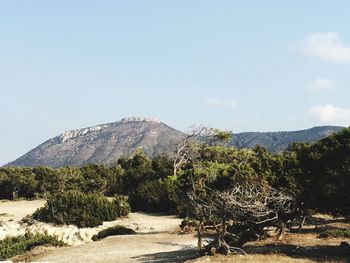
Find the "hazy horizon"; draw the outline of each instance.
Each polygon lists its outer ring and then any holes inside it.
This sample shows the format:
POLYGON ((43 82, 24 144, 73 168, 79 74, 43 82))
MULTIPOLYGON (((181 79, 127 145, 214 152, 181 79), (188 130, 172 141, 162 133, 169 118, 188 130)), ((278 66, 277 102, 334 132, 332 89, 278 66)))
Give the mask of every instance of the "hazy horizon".
POLYGON ((183 131, 192 124, 201 124, 235 132, 250 131, 291 131, 326 125, 349 126, 350 122, 349 88, 350 52, 350 30, 348 26, 350 2, 346 1, 289 2, 273 1, 131 1, 61 1, 57 2, 37 1, 5 1, 0 1, 0 89, 2 101, 0 105, 2 135, 0 139, 0 165, 12 161, 44 141, 65 131, 112 122, 131 116, 148 116, 155 117, 170 126, 183 131))

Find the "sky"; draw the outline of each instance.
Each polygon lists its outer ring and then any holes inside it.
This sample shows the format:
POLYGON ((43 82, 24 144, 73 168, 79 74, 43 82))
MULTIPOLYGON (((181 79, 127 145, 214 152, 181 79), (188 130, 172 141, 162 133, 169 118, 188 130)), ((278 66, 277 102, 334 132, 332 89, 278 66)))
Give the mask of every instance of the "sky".
POLYGON ((184 131, 192 125, 199 124, 235 132, 260 131, 299 130, 321 125, 337 125, 350 126, 350 16, 350 0, 289 1, 271 0, 218 0, 176 0, 172 1, 138 0, 125 1, 99 0, 67 0, 53 1, 1 0, 0 7, 0 165, 12 161, 46 140, 68 130, 112 122, 131 116, 148 116, 155 117, 174 128, 184 131))

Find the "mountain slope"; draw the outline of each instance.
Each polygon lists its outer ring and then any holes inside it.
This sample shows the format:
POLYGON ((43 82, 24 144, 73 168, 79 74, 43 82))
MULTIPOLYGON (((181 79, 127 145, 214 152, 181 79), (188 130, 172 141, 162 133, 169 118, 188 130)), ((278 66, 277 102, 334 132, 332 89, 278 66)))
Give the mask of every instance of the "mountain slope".
MULTIPOLYGON (((90 163, 98 163, 109 164, 114 163, 123 155, 128 156, 132 155, 137 148, 142 148, 145 153, 149 156, 153 156, 162 153, 172 153, 176 144, 186 135, 157 120, 146 118, 132 117, 134 118, 125 118, 117 122, 81 129, 67 131, 58 136, 48 140, 6 166, 37 166, 42 165, 52 167, 69 166, 81 166, 90 163)), ((284 150, 290 143, 297 142, 309 142, 316 141, 342 129, 342 127, 332 126, 323 126, 300 131, 284 132, 248 132, 235 134, 229 144, 237 148, 253 148, 257 145, 263 146, 272 152, 278 152, 284 150)))
POLYGON ((114 123, 100 125, 83 129, 67 131, 56 137, 50 139, 16 160, 6 166, 32 166, 43 165, 53 167, 58 167, 67 165, 76 166, 80 166, 89 163, 100 163, 109 164, 117 161, 120 156, 124 155, 129 156, 138 148, 142 148, 145 153, 150 156, 171 151, 173 145, 180 141, 184 134, 172 128, 157 120, 145 118, 126 118, 122 120, 114 123))
POLYGON ((319 140, 335 132, 338 132, 345 127, 333 126, 321 126, 309 129, 297 131, 277 132, 246 132, 235 134, 230 142, 230 145, 239 148, 254 148, 257 144, 266 148, 271 152, 278 152, 282 151, 288 147, 288 145, 294 142, 314 142, 319 140))

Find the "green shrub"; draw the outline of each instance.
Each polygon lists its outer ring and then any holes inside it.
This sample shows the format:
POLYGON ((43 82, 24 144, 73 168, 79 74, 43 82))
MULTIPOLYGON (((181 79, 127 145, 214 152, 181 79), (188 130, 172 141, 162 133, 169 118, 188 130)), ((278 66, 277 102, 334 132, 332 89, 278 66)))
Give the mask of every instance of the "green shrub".
POLYGON ((64 246, 65 244, 64 242, 60 241, 55 237, 49 236, 46 234, 33 234, 28 232, 22 236, 12 237, 8 237, 0 241, 0 260, 4 260, 23 253, 30 250, 35 247, 44 245, 49 246, 64 246))
POLYGON ((100 194, 94 193, 85 194, 78 191, 70 191, 66 192, 51 195, 47 201, 45 207, 38 209, 33 215, 35 219, 47 222, 51 222, 57 224, 72 224, 81 227, 94 227, 103 223, 103 221, 112 221, 122 214, 125 215, 129 210, 126 209, 127 199, 123 199, 121 198, 110 201, 107 198, 100 194))
POLYGON ((130 199, 133 210, 139 210, 149 212, 168 212, 173 210, 174 206, 173 202, 169 198, 169 193, 167 184, 161 180, 154 180, 150 181, 146 181, 142 182, 130 196, 130 199))
POLYGON ((129 200, 128 196, 120 195, 115 195, 113 201, 117 209, 119 217, 126 216, 130 213, 131 209, 129 202, 129 200))
POLYGON ((118 226, 120 225, 112 227, 103 230, 101 231, 97 234, 92 237, 92 240, 95 241, 102 239, 109 236, 118 235, 132 235, 137 233, 133 230, 129 228, 123 227, 125 226, 118 226))
POLYGON ((320 238, 331 238, 329 237, 338 238, 350 238, 350 229, 335 229, 333 230, 327 230, 319 235, 320 238))

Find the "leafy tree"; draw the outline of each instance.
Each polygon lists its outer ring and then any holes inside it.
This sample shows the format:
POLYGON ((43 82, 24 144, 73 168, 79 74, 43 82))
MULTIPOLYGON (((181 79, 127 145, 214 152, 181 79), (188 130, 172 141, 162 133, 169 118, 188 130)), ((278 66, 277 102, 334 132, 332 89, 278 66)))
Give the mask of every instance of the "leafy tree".
POLYGON ((133 196, 132 201, 132 207, 137 210, 152 212, 168 212, 171 208, 169 202, 167 189, 167 185, 160 180, 153 180, 151 181, 146 181, 140 184, 136 190, 133 196))
POLYGON ((162 155, 158 155, 152 158, 152 168, 154 172, 152 176, 152 179, 164 179, 173 174, 173 164, 171 158, 165 154, 160 154, 162 155))
POLYGON ((83 182, 81 183, 83 192, 87 193, 90 192, 98 192, 102 193, 105 192, 107 185, 107 180, 109 173, 109 168, 103 165, 91 164, 88 165, 83 167, 80 170, 82 178, 81 178, 83 182))
POLYGON ((125 176, 125 170, 118 164, 113 166, 109 167, 108 172, 106 179, 107 183, 106 188, 106 195, 111 196, 125 192, 124 191, 124 186, 123 184, 125 176))
POLYGON ((6 169, 0 169, 0 187, 1 189, 0 194, 0 198, 3 199, 11 199, 13 198, 13 194, 15 187, 16 182, 12 180, 12 176, 10 175, 6 169))

